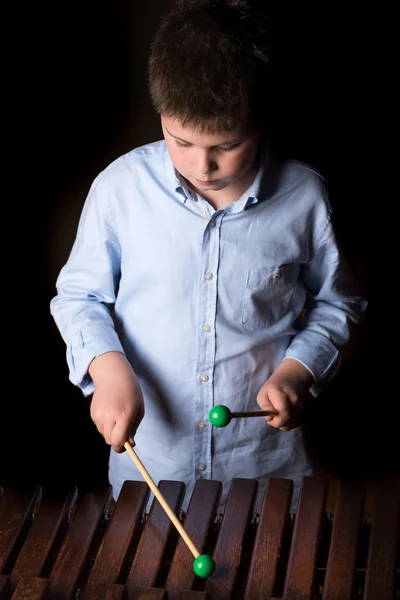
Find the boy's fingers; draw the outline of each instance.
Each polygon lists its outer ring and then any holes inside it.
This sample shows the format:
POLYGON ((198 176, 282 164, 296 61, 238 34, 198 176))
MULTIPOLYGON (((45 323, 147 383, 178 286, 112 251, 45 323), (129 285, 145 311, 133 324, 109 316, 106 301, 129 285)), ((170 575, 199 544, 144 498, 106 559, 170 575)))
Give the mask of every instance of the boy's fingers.
POLYGON ((124 444, 127 440, 129 436, 127 432, 127 428, 126 421, 122 420, 116 422, 112 432, 111 439, 111 444, 113 448, 116 452, 120 453, 124 451, 124 444))
POLYGON ((107 444, 111 445, 112 441, 112 433, 115 426, 115 421, 107 421, 107 422, 103 424, 103 429, 102 434, 107 444))
POLYGON ((131 433, 128 439, 129 444, 133 447, 135 447, 136 443, 134 439, 137 430, 144 415, 144 411, 139 411, 131 427, 131 433))
MULTIPOLYGON (((258 401, 258 405, 259 405, 261 410, 264 411, 275 411, 277 410, 268 399, 263 399, 262 402, 258 401)), ((264 417, 264 418, 267 423, 269 423, 278 417, 276 416, 278 415, 268 415, 264 417)))
POLYGON ((284 427, 288 425, 290 421, 290 415, 288 411, 287 410, 283 410, 278 412, 278 415, 275 416, 273 422, 275 426, 279 429, 279 428, 284 427))
POLYGON ((134 423, 132 426, 131 430, 131 434, 127 440, 131 447, 135 447, 136 443, 134 439, 137 429, 137 425, 134 423))
POLYGON ((128 442, 132 448, 135 447, 136 443, 133 436, 130 436, 127 441, 128 441, 128 442))

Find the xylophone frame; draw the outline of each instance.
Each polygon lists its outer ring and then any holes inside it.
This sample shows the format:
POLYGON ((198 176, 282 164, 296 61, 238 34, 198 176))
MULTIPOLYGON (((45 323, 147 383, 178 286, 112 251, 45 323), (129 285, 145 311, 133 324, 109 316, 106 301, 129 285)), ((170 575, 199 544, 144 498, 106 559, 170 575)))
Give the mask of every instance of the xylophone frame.
POLYGON ((397 478, 386 478, 369 482, 342 479, 339 483, 334 509, 329 512, 327 505, 329 480, 322 477, 304 477, 296 512, 290 512, 293 484, 291 480, 271 478, 268 482, 260 513, 254 511, 258 482, 250 479, 232 479, 224 513, 218 511, 221 492, 220 481, 198 480, 185 514, 180 510, 185 494, 185 484, 174 481, 160 481, 159 488, 169 505, 182 520, 186 532, 199 550, 212 555, 217 565, 215 573, 208 580, 201 580, 193 572, 193 556, 157 500, 153 501, 149 514, 145 513, 150 491, 145 482, 125 481, 117 503, 113 503, 111 489, 80 491, 74 489, 62 496, 39 486, 35 490, 22 492, 5 486, 0 489, 0 600, 45 600, 49 599, 116 600, 319 600, 393 600, 400 597, 399 568, 400 533, 399 528, 400 485, 397 478), (366 498, 370 498, 371 510, 366 512, 366 498))

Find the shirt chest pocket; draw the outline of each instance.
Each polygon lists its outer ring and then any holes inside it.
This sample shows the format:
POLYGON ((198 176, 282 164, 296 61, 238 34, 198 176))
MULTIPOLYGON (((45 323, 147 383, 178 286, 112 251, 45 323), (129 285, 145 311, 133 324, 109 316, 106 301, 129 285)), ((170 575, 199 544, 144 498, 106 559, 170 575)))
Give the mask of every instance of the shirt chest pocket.
POLYGON ((253 329, 261 327, 271 326, 283 317, 287 312, 291 298, 295 289, 298 271, 296 264, 289 264, 288 265, 267 267, 259 269, 248 269, 247 274, 246 287, 244 291, 243 297, 241 321, 248 329, 253 329))

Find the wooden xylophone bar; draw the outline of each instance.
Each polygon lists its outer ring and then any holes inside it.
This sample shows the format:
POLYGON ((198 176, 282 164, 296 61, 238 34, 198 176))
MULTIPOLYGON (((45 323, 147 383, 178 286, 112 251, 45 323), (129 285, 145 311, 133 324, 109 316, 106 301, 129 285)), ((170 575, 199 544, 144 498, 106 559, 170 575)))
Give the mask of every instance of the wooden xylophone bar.
POLYGON ((221 482, 205 480, 197 481, 185 515, 180 510, 185 492, 183 482, 161 481, 158 487, 171 508, 182 518, 185 530, 199 550, 212 555, 217 565, 215 573, 207 580, 198 579, 193 570, 193 556, 158 502, 154 499, 148 516, 145 512, 150 490, 144 482, 126 481, 117 502, 113 507, 111 489, 79 492, 75 489, 62 496, 40 487, 30 492, 0 487, 0 600, 46 600, 50 599, 115 600, 359 600, 393 600, 400 597, 400 486, 397 478, 384 478, 370 482, 345 480, 339 482, 334 510, 327 510, 328 480, 318 477, 304 477, 296 512, 290 513, 293 485, 291 479, 269 479, 260 513, 254 511, 258 481, 233 478, 224 512, 219 514, 221 482), (366 498, 370 499, 371 510, 366 511, 366 498))

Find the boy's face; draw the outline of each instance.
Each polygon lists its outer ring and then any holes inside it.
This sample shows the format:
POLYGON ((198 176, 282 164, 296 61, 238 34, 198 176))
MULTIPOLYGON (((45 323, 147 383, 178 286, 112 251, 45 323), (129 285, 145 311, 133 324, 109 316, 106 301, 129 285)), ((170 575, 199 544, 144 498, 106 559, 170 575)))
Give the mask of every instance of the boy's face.
POLYGON ((178 120, 169 117, 161 116, 161 123, 166 143, 172 162, 177 170, 200 194, 224 189, 245 180, 246 176, 253 165, 259 148, 260 134, 251 125, 243 125, 232 131, 224 133, 204 133, 187 125, 183 126, 178 120))

